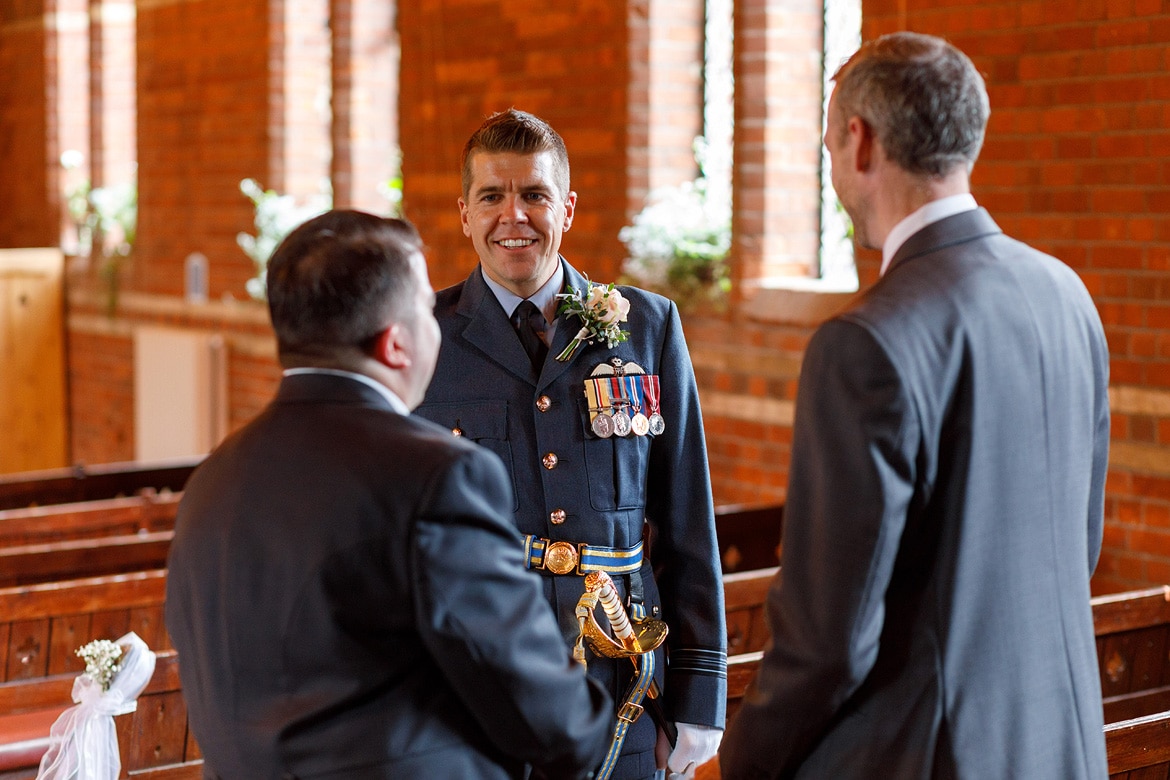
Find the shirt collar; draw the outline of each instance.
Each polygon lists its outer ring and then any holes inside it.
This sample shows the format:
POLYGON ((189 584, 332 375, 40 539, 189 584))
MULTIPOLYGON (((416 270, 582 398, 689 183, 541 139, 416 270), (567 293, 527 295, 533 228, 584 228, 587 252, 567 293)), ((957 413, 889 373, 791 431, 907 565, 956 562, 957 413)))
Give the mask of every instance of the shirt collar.
POLYGON ((931 201, 910 214, 893 227, 883 245, 883 256, 880 274, 884 275, 898 249, 913 235, 930 224, 963 212, 974 210, 978 207, 974 197, 968 192, 931 201))
POLYGON ((410 415, 410 410, 397 394, 384 385, 369 377, 359 373, 338 369, 315 367, 298 367, 283 370, 283 376, 309 375, 313 374, 346 377, 356 380, 376 390, 390 405, 395 412, 404 415, 410 415))
POLYGON ((524 300, 528 300, 535 304, 545 316, 546 321, 553 322, 555 318, 558 301, 556 295, 561 292, 564 282, 564 269, 562 263, 558 260, 555 271, 546 283, 534 293, 526 299, 521 298, 493 280, 486 273, 482 273, 484 280, 495 296, 510 319, 516 307, 524 300))

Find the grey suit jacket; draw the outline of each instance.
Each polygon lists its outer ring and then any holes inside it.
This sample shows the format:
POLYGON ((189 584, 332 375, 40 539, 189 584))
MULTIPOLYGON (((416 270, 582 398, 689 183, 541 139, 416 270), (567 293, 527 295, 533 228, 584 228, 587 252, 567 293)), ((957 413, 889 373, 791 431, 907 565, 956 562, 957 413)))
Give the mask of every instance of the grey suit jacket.
MULTIPOLYGON (((465 282, 438 293, 435 311, 444 337, 435 376, 418 413, 496 452, 507 466, 515 493, 514 520, 519 532, 556 540, 624 548, 638 544, 648 520, 655 537, 641 576, 647 610, 668 622, 670 630, 663 685, 667 716, 677 721, 723 726, 726 690, 726 643, 721 581, 703 430, 695 380, 676 308, 668 299, 633 288, 620 288, 631 304, 628 324, 629 340, 611 349, 600 343, 582 347, 567 363, 554 360, 581 327, 577 318, 560 317, 548 357, 537 376, 507 317, 477 268, 465 282), (667 427, 661 435, 600 438, 591 432, 584 383, 595 367, 617 357, 660 377, 662 412, 667 427)), ((579 631, 574 609, 583 589, 581 576, 545 574, 543 590, 558 613, 566 643, 572 642, 579 631)), ((641 717, 626 740, 625 753, 649 753, 642 768, 619 765, 614 777, 652 775, 655 731, 649 717, 641 717)), ((591 657, 588 670, 615 698, 623 695, 633 666, 591 657)), ((585 278, 563 261, 566 285, 584 290, 585 278)), ((626 579, 618 575, 616 584, 625 594, 626 579)))
POLYGON ((181 676, 193 731, 204 753, 209 778, 521 778, 525 761, 543 767, 551 777, 575 777, 596 766, 608 741, 611 703, 568 657, 552 612, 540 597, 540 579, 525 571, 506 508, 513 501, 499 460, 421 419, 396 414, 376 390, 346 376, 286 376, 272 405, 213 452, 186 484, 169 563, 166 623, 181 657, 181 676))
POLYGON ((1109 422, 1107 391, 1108 353, 1099 316, 1081 281, 1067 266, 1003 235, 984 210, 944 218, 912 236, 894 257, 890 269, 852 308, 820 327, 807 349, 799 388, 780 574, 768 595, 768 619, 773 635, 757 681, 724 739, 721 757, 724 778, 1105 778, 1102 710, 1088 583, 1101 546, 1109 422))

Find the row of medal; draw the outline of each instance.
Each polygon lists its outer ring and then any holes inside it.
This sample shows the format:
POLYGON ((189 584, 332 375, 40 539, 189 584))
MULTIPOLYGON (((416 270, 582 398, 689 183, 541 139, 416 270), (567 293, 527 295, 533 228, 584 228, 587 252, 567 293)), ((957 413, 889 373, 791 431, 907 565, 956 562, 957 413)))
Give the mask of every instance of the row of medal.
POLYGON ((590 426, 594 434, 602 438, 614 436, 625 437, 632 433, 639 436, 650 434, 657 436, 665 431, 665 422, 660 412, 660 388, 658 375, 635 374, 590 378, 585 381, 585 390, 588 401, 590 416, 590 426))

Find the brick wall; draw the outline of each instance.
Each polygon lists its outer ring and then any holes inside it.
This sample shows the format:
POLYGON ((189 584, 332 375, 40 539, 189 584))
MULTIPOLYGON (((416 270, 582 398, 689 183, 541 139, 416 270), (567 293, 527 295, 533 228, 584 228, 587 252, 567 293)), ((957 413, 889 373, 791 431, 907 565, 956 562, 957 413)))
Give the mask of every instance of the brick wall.
POLYGON ((0 18, 0 88, 0 156, 5 161, 0 167, 0 203, 4 204, 4 218, 0 220, 0 247, 52 246, 57 244, 60 209, 55 198, 58 184, 58 168, 52 153, 59 149, 55 116, 52 123, 47 92, 56 67, 45 60, 44 53, 54 33, 42 24, 46 10, 44 1, 11 5, 0 18))
POLYGON ((215 298, 227 293, 243 298, 245 281, 253 274, 252 263, 236 245, 236 233, 252 227, 252 205, 239 193, 238 182, 252 176, 270 187, 269 146, 269 45, 267 4, 256 0, 208 0, 199 3, 159 0, 139 4, 137 41, 139 202, 138 240, 126 284, 134 290, 171 295, 183 295, 183 261, 192 252, 202 252, 209 260, 210 295, 215 298))
POLYGON ((992 112, 989 138, 973 179, 976 194, 1007 232, 1063 259, 1081 274, 1099 307, 1110 344, 1113 429, 1105 546, 1093 585, 1099 592, 1170 581, 1170 316, 1170 124, 1170 6, 1162 0, 1082 0, 1059 4, 1043 2, 902 2, 874 0, 865 4, 866 37, 901 28, 944 35, 969 54, 988 78, 992 112))
POLYGON ((572 187, 578 194, 578 212, 562 247, 565 256, 596 279, 609 279, 617 274, 624 251, 616 235, 628 218, 627 175, 629 61, 628 14, 646 4, 595 0, 546 6, 537 14, 531 8, 502 0, 484 0, 471 6, 426 2, 401 4, 398 15, 402 49, 400 134, 403 156, 406 213, 427 239, 433 285, 438 289, 464 279, 477 261, 469 240, 462 235, 456 203, 460 193, 459 155, 468 137, 489 114, 512 106, 543 117, 562 135, 570 153, 572 187))

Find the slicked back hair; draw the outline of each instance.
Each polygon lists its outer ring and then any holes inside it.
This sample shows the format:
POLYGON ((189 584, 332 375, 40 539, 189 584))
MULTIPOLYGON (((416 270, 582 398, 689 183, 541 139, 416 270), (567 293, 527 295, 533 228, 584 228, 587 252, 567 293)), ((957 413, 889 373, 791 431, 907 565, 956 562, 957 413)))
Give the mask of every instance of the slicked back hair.
POLYGON ((835 74, 835 107, 842 119, 842 134, 849 118, 857 115, 869 125, 889 158, 909 173, 940 177, 965 164, 969 173, 981 150, 990 111, 985 83, 969 57, 941 38, 908 32, 885 35, 863 45, 835 74))
POLYGON ((311 219, 291 232, 279 245, 267 264, 267 293, 269 309, 280 352, 327 353, 340 348, 356 347, 368 352, 378 334, 409 313, 417 283, 412 264, 414 256, 422 251, 422 242, 415 228, 405 220, 385 218, 354 210, 333 210, 311 219))
POLYGON ((475 153, 513 153, 526 155, 552 151, 554 158, 554 176, 561 198, 567 197, 570 189, 570 169, 567 151, 562 138, 548 123, 532 114, 514 109, 509 109, 491 115, 471 136, 463 149, 461 158, 462 180, 462 191, 465 198, 469 195, 471 183, 471 159, 475 153))

